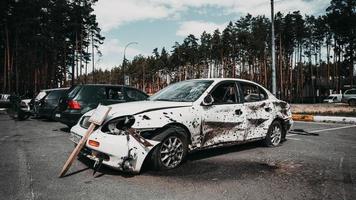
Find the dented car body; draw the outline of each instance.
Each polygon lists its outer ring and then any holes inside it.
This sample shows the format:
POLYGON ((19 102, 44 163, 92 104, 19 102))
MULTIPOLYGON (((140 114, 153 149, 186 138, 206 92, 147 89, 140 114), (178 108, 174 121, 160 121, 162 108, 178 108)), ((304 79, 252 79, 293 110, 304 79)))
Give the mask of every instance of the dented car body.
MULTIPOLYGON (((95 160, 101 159, 104 164, 120 170, 138 173, 146 158, 150 160, 157 169, 168 169, 176 167, 183 161, 186 154, 192 151, 219 146, 243 143, 262 139, 269 146, 278 146, 283 140, 287 131, 292 125, 291 113, 289 104, 274 97, 268 90, 257 84, 250 81, 239 79, 198 79, 185 81, 173 84, 160 91, 148 100, 111 105, 112 109, 102 126, 98 127, 89 138, 85 148, 82 152, 88 157, 95 160)), ((93 110, 84 115, 71 130, 72 141, 76 142, 82 137, 89 125, 88 119, 92 115, 93 110)))

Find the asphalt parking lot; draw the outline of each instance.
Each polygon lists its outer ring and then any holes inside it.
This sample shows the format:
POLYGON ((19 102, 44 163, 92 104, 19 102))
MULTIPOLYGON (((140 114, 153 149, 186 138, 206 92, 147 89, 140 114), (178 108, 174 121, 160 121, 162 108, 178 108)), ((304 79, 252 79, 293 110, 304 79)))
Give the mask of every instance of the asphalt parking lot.
POLYGON ((56 178, 73 148, 73 144, 68 139, 68 129, 60 123, 41 120, 30 119, 25 121, 14 121, 5 114, 0 114, 0 199, 134 199, 283 199, 356 199, 356 125, 296 122, 294 126, 295 132, 288 134, 287 139, 281 146, 274 148, 267 148, 255 143, 202 151, 189 155, 186 162, 177 169, 162 172, 152 171, 147 165, 140 175, 133 176, 103 167, 93 177, 92 163, 85 159, 77 160, 69 171, 69 175, 63 178, 56 178))

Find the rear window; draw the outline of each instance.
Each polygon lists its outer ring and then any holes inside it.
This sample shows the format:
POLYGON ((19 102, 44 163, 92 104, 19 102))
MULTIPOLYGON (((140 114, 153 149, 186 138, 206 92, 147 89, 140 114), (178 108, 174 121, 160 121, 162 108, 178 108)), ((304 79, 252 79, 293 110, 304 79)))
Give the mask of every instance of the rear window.
POLYGON ((245 82, 240 82, 240 84, 242 92, 243 97, 245 102, 252 102, 261 101, 267 99, 267 95, 265 91, 257 85, 245 82))
POLYGON ((74 98, 82 87, 80 86, 73 86, 75 87, 71 87, 68 91, 68 93, 67 97, 71 99, 74 98))
POLYGON ((46 99, 59 99, 65 92, 65 90, 54 90, 56 91, 52 91, 47 95, 46 99))

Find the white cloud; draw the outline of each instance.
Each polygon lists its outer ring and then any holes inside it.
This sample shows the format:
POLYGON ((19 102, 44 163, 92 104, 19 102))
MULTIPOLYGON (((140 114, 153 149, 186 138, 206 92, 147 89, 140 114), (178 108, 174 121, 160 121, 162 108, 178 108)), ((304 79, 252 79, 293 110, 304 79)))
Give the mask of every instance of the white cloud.
POLYGON ((176 35, 185 37, 186 36, 190 34, 192 34, 196 36, 196 37, 200 37, 204 30, 205 31, 209 33, 213 33, 215 31, 213 30, 219 29, 221 33, 222 31, 227 25, 227 23, 219 24, 214 23, 210 22, 198 21, 188 21, 181 23, 176 33, 176 35))
MULTIPOLYGON (((170 19, 179 19, 180 13, 187 11, 191 8, 197 9, 209 6, 221 10, 221 14, 232 14, 243 15, 250 13, 254 15, 263 14, 270 16, 270 0, 100 0, 94 8, 100 25, 104 32, 112 29, 129 22, 145 20, 170 19)), ((316 14, 322 11, 322 13, 330 2, 326 0, 275 0, 275 12, 280 11, 284 13, 299 10, 305 14, 316 14)))

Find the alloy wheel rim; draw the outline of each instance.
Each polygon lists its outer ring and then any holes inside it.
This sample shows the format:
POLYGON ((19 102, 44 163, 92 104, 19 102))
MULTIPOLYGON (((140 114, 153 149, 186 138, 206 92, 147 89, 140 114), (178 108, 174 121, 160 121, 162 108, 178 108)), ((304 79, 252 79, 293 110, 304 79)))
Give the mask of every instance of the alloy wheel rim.
POLYGON ((271 137, 271 143, 275 146, 276 146, 280 143, 282 135, 282 131, 280 127, 277 125, 275 125, 272 130, 272 133, 270 139, 271 137))
POLYGON ((172 136, 168 138, 162 143, 160 150, 160 159, 163 165, 168 168, 173 168, 175 167, 182 161, 184 149, 183 151, 183 143, 180 138, 179 138, 175 136, 172 136))

